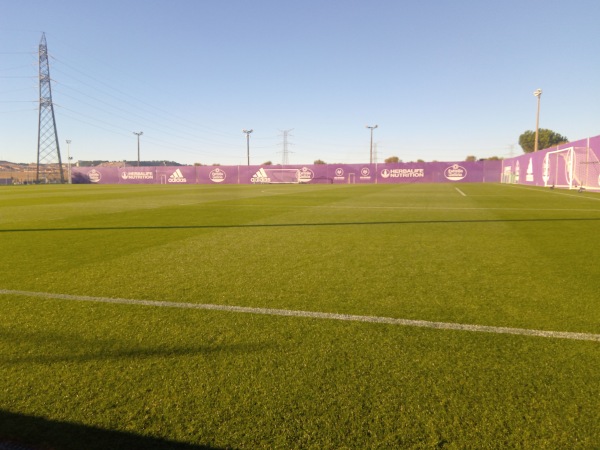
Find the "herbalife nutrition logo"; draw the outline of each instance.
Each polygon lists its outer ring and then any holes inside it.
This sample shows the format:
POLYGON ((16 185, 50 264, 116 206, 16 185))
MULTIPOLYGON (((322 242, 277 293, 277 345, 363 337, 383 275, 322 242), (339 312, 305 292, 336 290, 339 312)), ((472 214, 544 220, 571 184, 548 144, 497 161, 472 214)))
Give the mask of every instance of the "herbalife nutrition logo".
POLYGON ((169 183, 187 183, 187 180, 183 175, 180 169, 176 169, 170 176, 168 180, 169 183))
POLYGON ((252 177, 250 181, 253 183, 270 183, 271 181, 270 177, 269 177, 264 169, 265 168, 260 168, 252 177))

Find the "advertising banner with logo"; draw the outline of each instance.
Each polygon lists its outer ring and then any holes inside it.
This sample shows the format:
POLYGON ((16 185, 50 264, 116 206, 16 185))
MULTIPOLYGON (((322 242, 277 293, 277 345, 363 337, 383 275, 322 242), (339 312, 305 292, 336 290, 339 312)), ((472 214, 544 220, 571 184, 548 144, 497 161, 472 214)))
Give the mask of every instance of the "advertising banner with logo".
POLYGON ((133 184, 153 184, 160 183, 156 176, 156 167, 125 167, 121 168, 118 168, 120 183, 133 184))
POLYGON ((197 166, 197 175, 198 183, 203 184, 238 184, 238 166, 197 166))
POLYGON ((162 184, 196 184, 197 180, 195 166, 175 166, 177 167, 156 166, 156 182, 162 184))
POLYGON ((326 178, 327 172, 326 168, 322 168, 317 165, 289 165, 285 166, 277 165, 264 165, 256 166, 253 165, 249 166, 239 166, 239 184, 263 184, 296 183, 312 183, 322 179, 326 178))
POLYGON ((391 163, 389 164, 378 164, 377 169, 378 183, 417 183, 430 182, 434 170, 428 170, 428 163, 391 163))
POLYGON ((430 163, 434 171, 432 182, 483 182, 483 161, 471 162, 443 162, 430 163))
POLYGON ((73 168, 74 182, 84 183, 121 184, 264 184, 291 183, 330 184, 411 183, 452 182, 467 182, 500 181, 502 166, 500 161, 468 162, 367 164, 291 165, 286 166, 276 165, 229 166, 185 166, 129 167, 121 168, 111 167, 73 168))
POLYGON ((328 171, 328 177, 332 183, 339 184, 351 184, 374 183, 377 177, 376 164, 335 164, 333 165, 327 165, 328 171))
POLYGON ((71 174, 72 172, 72 183, 77 184, 116 184, 120 183, 118 169, 115 167, 72 167, 71 174))
POLYGON ((377 164, 378 183, 429 183, 452 182, 496 182, 500 181, 501 161, 475 161, 471 162, 452 162, 408 163, 377 164))
POLYGON ((498 161, 398 163, 386 164, 362 164, 276 165, 228 166, 123 167, 72 167, 72 182, 94 184, 235 184, 316 183, 353 184, 384 183, 492 182, 517 183, 527 185, 565 187, 574 188, 581 186, 587 189, 600 190, 600 136, 559 145, 555 147, 498 161))

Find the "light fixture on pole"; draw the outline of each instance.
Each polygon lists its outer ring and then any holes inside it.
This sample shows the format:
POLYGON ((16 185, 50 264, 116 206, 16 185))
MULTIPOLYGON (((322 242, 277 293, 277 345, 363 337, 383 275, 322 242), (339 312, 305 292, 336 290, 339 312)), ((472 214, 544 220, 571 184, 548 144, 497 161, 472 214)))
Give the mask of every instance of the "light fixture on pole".
POLYGON ((133 134, 137 136, 137 150, 138 168, 140 165, 140 136, 144 134, 143 133, 142 131, 138 132, 133 132, 133 134))
POLYGON ((253 131, 253 129, 249 129, 249 130, 244 129, 241 131, 246 134, 247 146, 247 163, 248 167, 250 164, 250 160, 249 143, 249 136, 253 131))
POLYGON ((542 91, 542 89, 536 89, 538 90, 534 91, 533 95, 537 97, 537 105, 536 126, 535 137, 534 148, 534 152, 538 152, 538 145, 539 139, 538 141, 539 131, 539 122, 540 106, 540 102, 542 91))
POLYGON ((67 151, 68 171, 68 184, 72 184, 71 169, 71 163, 70 148, 71 140, 66 140, 67 146, 67 151))
POLYGON ((379 125, 369 126, 367 124, 366 128, 370 129, 370 164, 374 163, 373 162, 373 130, 379 127, 377 126, 379 125))

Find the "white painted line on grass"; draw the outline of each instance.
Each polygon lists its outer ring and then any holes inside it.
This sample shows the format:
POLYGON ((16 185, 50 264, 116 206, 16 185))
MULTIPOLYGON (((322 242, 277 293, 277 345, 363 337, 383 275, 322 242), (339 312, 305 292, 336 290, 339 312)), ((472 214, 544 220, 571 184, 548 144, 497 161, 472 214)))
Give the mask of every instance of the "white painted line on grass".
MULTIPOLYGON (((391 210, 428 210, 451 211, 456 210, 479 211, 524 211, 535 212, 539 211, 562 212, 600 212, 600 209, 566 208, 533 208, 511 207, 456 207, 414 206, 395 206, 383 205, 363 206, 355 205, 351 206, 335 205, 314 205, 310 206, 300 205, 285 205, 285 208, 304 209, 335 209, 368 210, 372 209, 391 210)), ((246 203, 248 204, 240 204, 226 205, 227 208, 236 207, 242 207, 255 208, 259 207, 264 208, 268 207, 275 208, 281 208, 281 205, 267 205, 246 203)))
POLYGON ((462 190, 457 187, 455 187, 456 191, 458 191, 461 195, 465 197, 467 196, 462 190))
POLYGON ((481 332, 530 336, 576 340, 595 341, 600 342, 600 334, 552 331, 504 327, 438 322, 370 316, 278 309, 245 307, 209 304, 181 303, 176 302, 141 300, 117 298, 84 296, 0 289, 0 295, 5 295, 37 297, 66 300, 161 307, 210 310, 279 316, 304 317, 322 319, 376 323, 437 329, 481 332))
MULTIPOLYGON (((552 193, 556 195, 568 196, 569 197, 581 199, 590 200, 600 201, 600 197, 582 196, 581 193, 573 194, 566 192, 561 192, 560 193, 561 189, 549 189, 551 188, 543 189, 539 189, 540 187, 538 185, 536 190, 536 186, 531 186, 511 184, 503 184, 509 186, 516 188, 525 189, 531 191, 539 192, 552 193)), ((592 193, 596 193, 593 190, 592 193)))

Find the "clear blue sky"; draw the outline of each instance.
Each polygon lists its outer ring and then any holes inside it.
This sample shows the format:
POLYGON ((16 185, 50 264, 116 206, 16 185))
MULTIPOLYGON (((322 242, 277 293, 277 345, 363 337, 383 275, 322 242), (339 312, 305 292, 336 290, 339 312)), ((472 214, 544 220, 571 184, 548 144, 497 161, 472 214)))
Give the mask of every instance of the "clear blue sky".
POLYGON ((542 88, 540 127, 549 128, 574 140, 600 134, 600 59, 598 55, 600 4, 597 0, 447 0, 301 0, 104 0, 2 1, 0 20, 0 160, 35 162, 37 151, 38 46, 42 32, 46 33, 59 138, 64 159, 67 138, 74 160, 135 160, 137 155, 135 131, 143 131, 141 150, 143 160, 173 160, 183 163, 246 164, 246 143, 242 128, 254 128, 250 143, 251 163, 282 162, 283 130, 291 129, 289 163, 308 164, 319 158, 331 164, 369 161, 369 130, 364 126, 378 124, 374 134, 378 162, 394 154, 404 161, 425 160, 461 161, 468 155, 487 157, 522 153, 517 139, 524 130, 534 130, 537 103, 532 91, 542 88))

